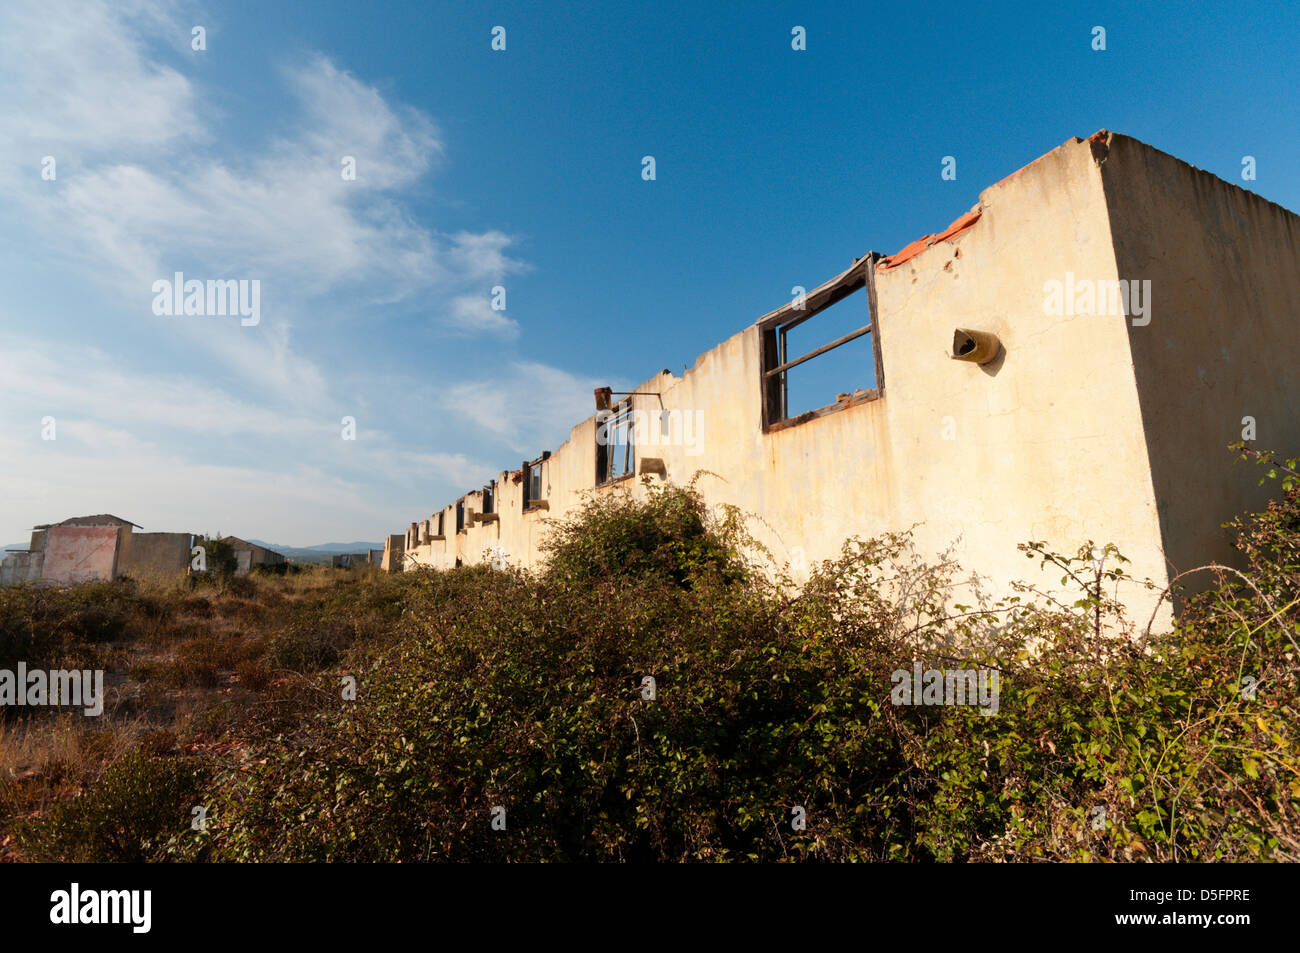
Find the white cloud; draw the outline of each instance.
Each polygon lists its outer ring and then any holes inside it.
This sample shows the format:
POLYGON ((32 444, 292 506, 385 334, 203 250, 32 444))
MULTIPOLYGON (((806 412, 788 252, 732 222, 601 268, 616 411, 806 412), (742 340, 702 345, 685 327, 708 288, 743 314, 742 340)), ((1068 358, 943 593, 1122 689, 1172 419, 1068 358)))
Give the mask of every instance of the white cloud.
MULTIPOLYGON (((376 90, 318 54, 281 71, 297 105, 274 140, 250 151, 244 143, 220 155, 221 136, 194 85, 174 69, 151 62, 138 23, 174 20, 171 4, 128 4, 126 11, 95 0, 51 10, 40 0, 7 5, 0 26, 2 127, 13 144, 0 154, 0 193, 60 251, 111 288, 120 307, 144 315, 153 281, 181 269, 193 277, 258 278, 268 301, 282 304, 267 314, 260 333, 222 336, 206 324, 187 327, 198 348, 249 379, 301 396, 305 387, 320 389, 320 373, 298 354, 285 330, 289 301, 299 313, 313 302, 332 301, 341 290, 365 304, 427 299, 431 312, 461 330, 469 316, 459 299, 524 268, 507 253, 513 239, 499 231, 441 233, 415 222, 394 194, 426 174, 445 147, 432 120, 412 108, 390 103, 376 90), (39 161, 47 153, 61 162, 57 190, 39 180, 39 161), (342 178, 344 155, 356 159, 356 180, 342 178), (277 340, 262 340, 276 324, 283 327, 277 340), (285 375, 267 376, 271 366, 285 375)), ((474 324, 477 331, 513 339, 517 325, 494 317, 474 324)), ((188 36, 188 27, 176 20, 168 29, 188 36)))
POLYGON ((448 251, 448 258, 457 271, 472 281, 495 281, 512 272, 523 270, 523 266, 506 255, 505 251, 513 241, 510 237, 498 231, 489 231, 481 234, 459 232, 451 236, 451 245, 448 251))
POLYGON ((73 0, 9 0, 0 7, 0 82, 6 93, 0 100, 0 154, 8 161, 20 161, 35 170, 41 156, 49 153, 73 163, 95 154, 150 151, 177 141, 197 138, 200 128, 194 121, 194 92, 190 82, 175 69, 150 62, 134 27, 141 22, 177 33, 182 27, 173 18, 173 6, 166 3, 110 3, 73 0))
POLYGON ((86 512, 114 512, 154 529, 244 532, 290 544, 324 542, 323 534, 378 539, 387 527, 404 525, 406 512, 432 509, 429 486, 440 482, 459 489, 480 484, 503 469, 457 452, 421 451, 379 428, 363 426, 356 442, 340 440, 339 415, 325 408, 296 415, 238 398, 184 375, 125 373, 108 354, 71 347, 54 356, 10 339, 0 341, 0 405, 6 408, 6 426, 0 430, 0 504, 8 530, 0 533, 0 544, 18 540, 28 526, 86 512), (178 449, 183 445, 209 446, 216 439, 225 447, 247 447, 243 463, 217 464, 178 449), (55 416, 55 440, 41 440, 41 417, 55 416), (273 443, 280 450, 273 458, 252 448, 273 443), (370 481, 378 481, 386 492, 374 493, 370 481))
POLYGON ((445 443, 472 431, 476 449, 495 440, 521 455, 556 446, 591 409, 591 382, 532 361, 506 364, 499 380, 441 381, 421 405, 384 397, 426 391, 427 379, 405 380, 383 368, 328 367, 328 347, 312 352, 322 310, 338 316, 386 302, 417 303, 435 324, 508 344, 521 333, 517 321, 489 307, 491 287, 527 270, 504 231, 441 229, 416 218, 405 199, 435 169, 449 148, 433 119, 388 97, 322 55, 308 55, 278 69, 291 103, 267 141, 248 141, 190 68, 189 26, 207 19, 166 0, 5 0, 0 5, 0 213, 15 243, 40 248, 46 269, 69 262, 68 280, 106 289, 92 319, 130 331, 131 341, 109 354, 83 346, 78 333, 90 316, 61 309, 58 287, 31 309, 9 300, 4 322, 31 335, 0 341, 0 519, 15 528, 84 512, 116 512, 157 529, 216 529, 304 544, 330 537, 373 538, 442 502, 444 485, 459 493, 504 469, 445 443), (262 322, 254 328, 223 320, 153 316, 153 282, 178 270, 190 278, 256 278, 262 282, 262 322), (337 379, 347 379, 348 398, 375 399, 356 442, 339 440, 337 379), (448 414, 420 438, 444 442, 432 450, 413 441, 431 406, 448 414), (39 440, 39 418, 48 411, 58 413, 59 440, 52 444, 39 440), (41 156, 58 160, 57 184, 40 180, 41 156), (356 157, 356 181, 341 177, 343 155, 356 157))
POLYGON ((27 406, 40 415, 71 412, 85 421, 99 421, 99 436, 87 441, 92 444, 104 439, 105 426, 164 427, 199 435, 253 434, 269 437, 317 437, 334 432, 333 422, 287 414, 281 410, 233 398, 197 379, 179 374, 145 374, 124 372, 107 354, 67 347, 54 354, 30 345, 0 348, 0 403, 12 412, 27 406))
POLYGON ((395 522, 387 502, 366 497, 356 482, 297 465, 284 471, 250 466, 216 465, 188 459, 153 446, 132 441, 131 453, 106 455, 104 445, 85 447, 65 442, 61 430, 59 440, 41 446, 0 436, 0 452, 17 466, 0 477, 0 485, 15 513, 27 514, 31 523, 14 518, 7 532, 18 540, 26 526, 91 512, 111 512, 138 523, 151 531, 230 532, 276 538, 288 544, 321 542, 335 531, 363 538, 381 535, 382 528, 395 522))
POLYGON ((505 312, 493 310, 488 295, 461 295, 451 301, 448 317, 449 326, 467 334, 484 333, 511 339, 518 335, 518 325, 514 320, 506 316, 505 312))
POLYGON ((304 111, 303 122, 298 141, 285 143, 288 150, 335 158, 331 173, 341 181, 339 156, 351 155, 357 158, 357 182, 372 189, 393 189, 411 184, 428 170, 433 159, 441 155, 444 147, 435 124, 426 115, 408 107, 390 106, 378 91, 340 70, 328 58, 318 55, 303 67, 284 71, 304 111))
POLYGON ((445 410, 472 422, 518 454, 529 455, 544 449, 553 449, 566 439, 571 428, 594 413, 593 389, 609 382, 581 378, 562 370, 535 362, 517 361, 499 367, 494 378, 462 382, 450 386, 439 396, 445 410))

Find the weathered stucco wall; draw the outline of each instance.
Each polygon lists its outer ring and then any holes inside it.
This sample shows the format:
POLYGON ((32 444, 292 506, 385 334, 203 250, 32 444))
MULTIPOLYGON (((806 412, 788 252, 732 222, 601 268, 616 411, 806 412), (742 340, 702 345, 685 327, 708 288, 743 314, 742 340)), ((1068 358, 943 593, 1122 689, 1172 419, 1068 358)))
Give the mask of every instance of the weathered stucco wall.
POLYGON ((385 537, 385 545, 380 565, 381 570, 389 572, 400 571, 404 568, 403 561, 404 554, 403 543, 403 536, 399 534, 390 534, 385 537))
POLYGON ((11 585, 38 581, 41 575, 44 555, 43 551, 7 551, 0 562, 0 585, 11 585))
MULTIPOLYGON (((1016 547, 1031 538, 1070 554, 1086 542, 1115 543, 1130 560, 1129 573, 1162 586, 1171 578, 1164 550, 1184 560, 1219 546, 1218 523, 1258 500, 1224 453, 1222 466, 1205 467, 1203 456, 1236 438, 1242 416, 1254 412, 1282 446, 1295 447, 1300 424, 1284 410, 1298 383, 1284 356, 1297 347, 1287 335, 1287 301, 1300 292, 1295 217, 1133 141, 1101 135, 1069 142, 982 193, 973 223, 965 218, 950 237, 880 262, 874 275, 883 386, 880 397, 765 434, 761 411, 759 327, 748 327, 705 354, 680 378, 665 371, 636 390, 661 393, 665 409, 700 417, 698 442, 637 446, 637 459, 661 458, 669 481, 684 483, 701 470, 698 486, 712 503, 731 503, 762 518, 751 528, 779 559, 811 562, 835 556, 848 535, 869 536, 913 526, 921 553, 950 552, 994 594, 1020 578, 1054 590, 1060 572, 1042 574, 1016 547), (1127 277, 1154 278, 1155 320, 1137 328, 1126 311, 1053 302, 1049 289, 1091 282, 1101 289, 1127 277), (950 359, 955 328, 992 331, 1004 345, 998 359, 983 367, 950 359), (1246 310, 1256 324, 1226 329, 1227 317, 1246 310), (1268 353, 1263 375, 1253 361, 1268 353)), ((580 423, 542 466, 545 508, 525 513, 519 470, 497 475, 495 521, 471 521, 457 534, 455 504, 443 510, 444 539, 437 539, 438 513, 400 537, 409 560, 442 567, 497 558, 536 566, 547 519, 561 517, 590 492, 643 491, 636 479, 595 490, 596 418, 580 423)), ((1141 625, 1156 606, 1154 593, 1135 585, 1120 592, 1141 625)), ((860 291, 836 305, 868 321, 868 295, 860 291)), ((866 366, 859 380, 829 381, 845 393, 871 384, 866 366)), ((632 407, 657 414, 659 398, 638 396, 632 407)), ((467 512, 482 510, 482 492, 465 496, 467 512)))
POLYGON ((246 575, 256 566, 278 566, 285 563, 286 559, 283 555, 238 537, 228 536, 223 538, 223 542, 228 543, 234 551, 236 562, 236 575, 246 575))
MULTIPOLYGON (((1117 277, 1095 143, 1073 140, 980 195, 980 219, 966 232, 877 277, 885 387, 879 406, 878 463, 867 496, 878 494, 886 515, 863 514, 869 526, 898 529, 920 521, 916 537, 923 551, 938 551, 955 541, 954 554, 965 567, 987 577, 995 592, 1017 577, 1055 588, 1060 572, 1037 576, 1036 566, 1017 551, 1016 544, 1033 538, 1069 554, 1088 540, 1117 543, 1137 576, 1164 582, 1153 491, 1143 442, 1124 315, 1058 314, 1047 304, 1047 284, 1070 273, 1110 281, 1117 277), (953 332, 958 327, 992 331, 1001 339, 1005 355, 984 368, 948 358, 953 332)), ((1125 595, 1144 622, 1152 604, 1137 588, 1125 595)))
POLYGON ((192 533, 130 533, 126 557, 120 560, 121 572, 134 575, 183 573, 189 568, 191 558, 192 533))
MULTIPOLYGON (((1300 416, 1294 408, 1300 391, 1300 319, 1300 217, 1260 197, 1128 137, 1112 134, 1101 170, 1111 219, 1118 273, 1125 279, 1152 282, 1150 324, 1130 326, 1129 335, 1143 431, 1148 449, 1164 547, 1171 564, 1180 572, 1213 561, 1235 562, 1235 551, 1220 524, 1246 511, 1261 508, 1276 485, 1260 487, 1254 467, 1245 467, 1226 446, 1243 438, 1249 416, 1257 427, 1254 446, 1292 456, 1300 452, 1300 416)), ((1191 589, 1210 581, 1205 574, 1185 580, 1191 589)))
POLYGON ((130 534, 130 527, 98 526, 52 526, 47 530, 41 582, 51 584, 62 585, 93 580, 112 580, 117 574, 119 556, 124 546, 124 541, 130 534))

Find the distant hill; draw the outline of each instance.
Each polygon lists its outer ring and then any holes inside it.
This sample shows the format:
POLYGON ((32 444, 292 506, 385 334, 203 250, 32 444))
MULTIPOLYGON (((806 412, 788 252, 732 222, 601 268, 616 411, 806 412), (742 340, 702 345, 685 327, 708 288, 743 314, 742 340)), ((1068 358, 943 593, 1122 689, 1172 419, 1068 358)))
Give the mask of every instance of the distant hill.
POLYGON ((257 539, 249 538, 248 541, 276 552, 298 563, 329 563, 333 555, 343 553, 363 553, 371 549, 383 549, 383 543, 368 542, 334 543, 333 542, 305 547, 295 547, 278 544, 257 539))
POLYGON ((0 552, 11 549, 18 549, 25 550, 29 548, 30 544, 30 540, 24 540, 23 542, 3 545, 5 546, 0 547, 0 552))

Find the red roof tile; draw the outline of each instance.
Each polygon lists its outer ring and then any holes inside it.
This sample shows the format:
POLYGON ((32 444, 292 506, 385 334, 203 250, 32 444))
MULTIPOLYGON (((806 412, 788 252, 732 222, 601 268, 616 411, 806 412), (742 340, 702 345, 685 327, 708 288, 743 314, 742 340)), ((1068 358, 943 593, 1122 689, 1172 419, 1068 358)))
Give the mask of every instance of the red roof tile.
POLYGON ((947 240, 972 227, 982 214, 979 210, 973 210, 955 220, 942 232, 925 236, 909 244, 894 255, 882 260, 877 266, 878 270, 889 270, 915 257, 934 243, 947 240))

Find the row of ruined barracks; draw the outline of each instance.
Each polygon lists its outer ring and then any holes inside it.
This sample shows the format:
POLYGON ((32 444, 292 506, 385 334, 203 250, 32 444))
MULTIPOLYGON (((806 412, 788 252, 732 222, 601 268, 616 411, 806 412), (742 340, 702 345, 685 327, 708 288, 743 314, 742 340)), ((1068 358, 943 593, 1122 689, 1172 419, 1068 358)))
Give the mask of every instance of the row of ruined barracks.
POLYGON ((1267 492, 1226 447, 1244 436, 1293 455, 1300 447, 1300 415, 1293 414, 1300 354, 1294 303, 1300 300, 1300 218, 1275 204, 1125 135, 1103 131, 1088 139, 1072 139, 980 194, 978 204, 941 233, 925 236, 894 255, 862 254, 841 274, 766 315, 700 357, 679 378, 665 370, 624 396, 598 390, 595 414, 572 428, 567 441, 387 538, 382 564, 388 570, 490 562, 537 567, 548 520, 562 518, 592 493, 646 493, 641 478, 685 484, 702 471, 696 485, 711 504, 732 504, 756 516, 750 531, 796 573, 839 553, 846 538, 908 529, 922 554, 949 553, 991 593, 1020 578, 1052 590, 1060 577, 1027 560, 1016 544, 1039 539, 1058 552, 1075 553, 1085 542, 1114 543, 1131 561, 1126 570, 1155 584, 1119 592, 1136 619, 1170 620, 1158 593, 1186 569, 1235 557, 1222 523, 1267 501, 1267 492), (797 385, 849 353, 859 384, 806 411, 790 399, 797 385))

